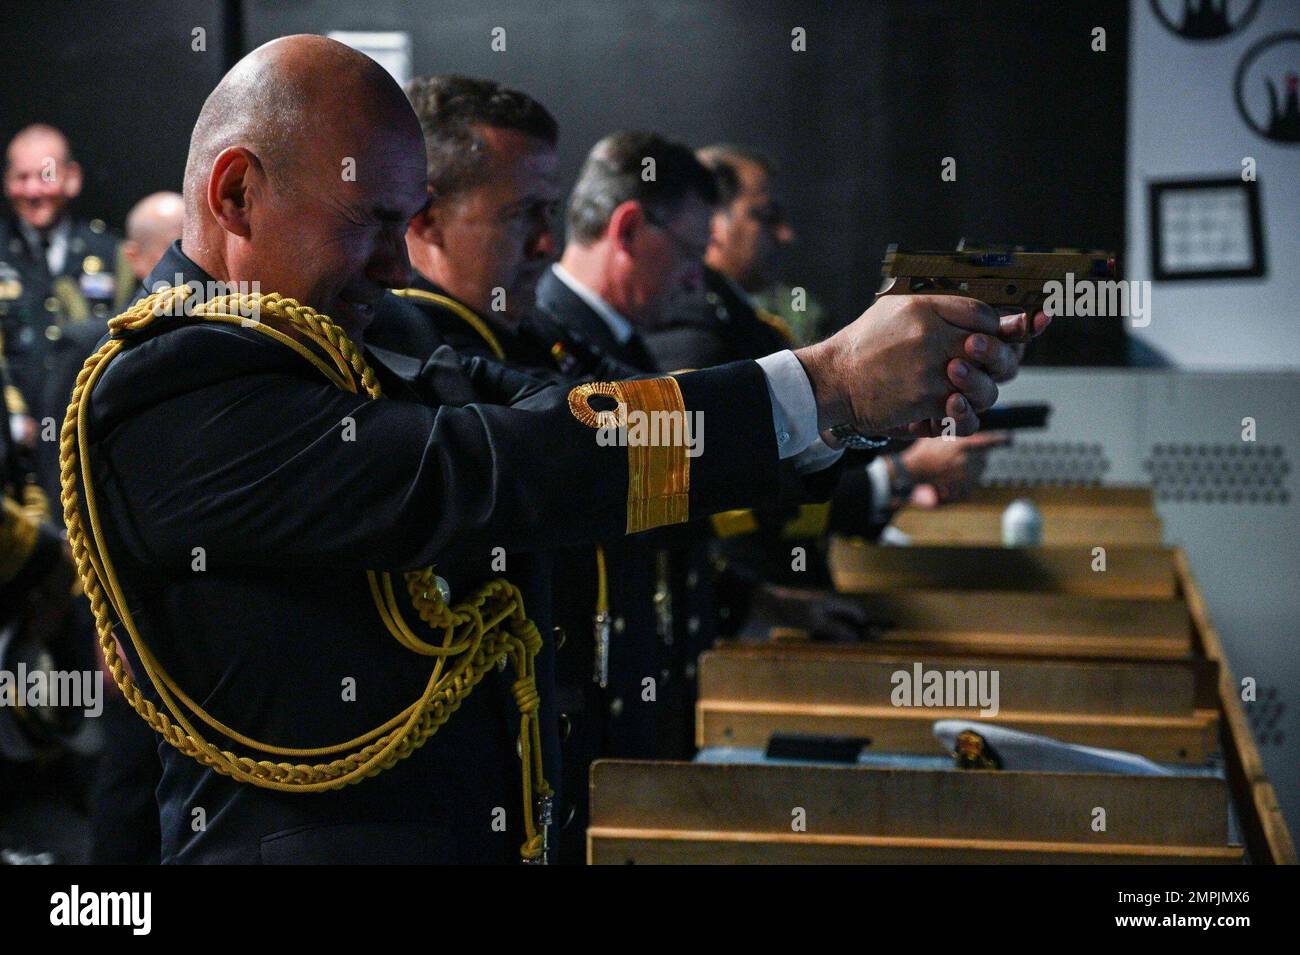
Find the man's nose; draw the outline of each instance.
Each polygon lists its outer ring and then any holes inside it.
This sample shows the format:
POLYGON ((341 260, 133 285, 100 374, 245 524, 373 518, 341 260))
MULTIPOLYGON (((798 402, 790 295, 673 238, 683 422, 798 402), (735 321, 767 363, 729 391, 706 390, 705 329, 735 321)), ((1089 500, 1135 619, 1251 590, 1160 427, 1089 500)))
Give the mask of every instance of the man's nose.
POLYGON ((58 181, 47 181, 38 175, 29 175, 18 178, 15 183, 14 192, 18 195, 30 198, 35 198, 57 191, 58 181))
POLYGON ((405 238, 405 231, 397 232, 395 238, 391 236, 380 242, 368 265, 366 272, 368 279, 386 288, 401 288, 410 285, 410 265, 405 238))

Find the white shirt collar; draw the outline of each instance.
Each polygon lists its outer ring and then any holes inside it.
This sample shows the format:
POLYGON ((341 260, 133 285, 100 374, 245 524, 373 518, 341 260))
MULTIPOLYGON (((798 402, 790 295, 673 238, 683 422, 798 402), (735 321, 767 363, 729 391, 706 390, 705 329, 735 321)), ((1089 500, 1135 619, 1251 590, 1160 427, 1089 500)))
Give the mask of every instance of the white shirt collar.
POLYGON ((584 285, 558 263, 552 264, 552 269, 557 278, 586 304, 604 321, 619 344, 626 344, 632 337, 634 330, 631 324, 600 296, 584 285))

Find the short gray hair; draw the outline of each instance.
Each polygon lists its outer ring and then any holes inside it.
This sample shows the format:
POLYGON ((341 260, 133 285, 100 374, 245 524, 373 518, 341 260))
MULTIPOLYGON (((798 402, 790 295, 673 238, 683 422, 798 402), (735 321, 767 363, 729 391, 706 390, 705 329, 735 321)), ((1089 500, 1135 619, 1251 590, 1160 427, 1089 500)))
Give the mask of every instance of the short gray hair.
POLYGON ((654 133, 623 131, 607 135, 592 148, 581 170, 569 200, 567 218, 569 240, 585 246, 595 242, 604 234, 614 210, 625 201, 637 201, 645 208, 649 216, 662 222, 671 218, 692 194, 711 207, 718 202, 718 188, 713 174, 701 164, 689 148, 654 133), (647 159, 653 160, 654 176, 648 179, 643 175, 647 159))

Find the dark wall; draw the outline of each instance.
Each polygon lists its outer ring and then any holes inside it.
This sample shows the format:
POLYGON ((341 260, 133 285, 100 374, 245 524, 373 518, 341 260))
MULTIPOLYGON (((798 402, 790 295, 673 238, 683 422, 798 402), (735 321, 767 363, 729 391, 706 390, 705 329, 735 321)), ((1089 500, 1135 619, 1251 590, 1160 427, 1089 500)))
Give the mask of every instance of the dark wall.
POLYGON ((1127 2, 1045 3, 1040 0, 894 0, 800 3, 777 0, 570 0, 553 4, 528 0, 280 0, 78 3, 40 1, 6 17, 0 48, 6 61, 1 135, 41 117, 69 129, 91 177, 81 209, 118 221, 140 194, 178 185, 190 126, 233 49, 247 49, 281 34, 346 29, 402 29, 412 34, 415 70, 485 74, 529 91, 548 105, 561 123, 563 172, 571 179, 590 144, 613 128, 652 127, 696 145, 724 139, 758 145, 778 159, 799 242, 788 258, 786 277, 821 298, 838 318, 856 316, 878 284, 879 263, 887 242, 947 248, 960 237, 987 242, 1122 247, 1124 233, 1127 2), (190 52, 190 31, 198 24, 208 28, 208 54, 190 52), (945 155, 957 159, 957 182, 940 182, 940 162, 945 155), (791 51, 791 28, 807 29, 808 51, 791 51), (1106 28, 1108 52, 1091 52, 1091 30, 1106 28), (491 29, 506 28, 507 51, 491 51, 491 29))
POLYGON ((568 0, 564 3, 382 0, 301 0, 295 3, 249 0, 243 6, 246 41, 252 45, 289 32, 341 29, 401 29, 411 32, 415 71, 483 74, 520 87, 545 102, 561 122, 563 169, 571 181, 586 150, 602 135, 617 128, 652 127, 696 145, 725 140, 761 145, 780 162, 799 242, 788 258, 787 278, 819 296, 838 318, 856 316, 877 286, 884 247, 890 242, 949 249, 961 237, 989 242, 1120 248, 1124 237, 1127 42, 1128 0, 1072 4, 1025 0, 892 0, 798 3, 781 0, 657 0, 568 0), (940 162, 945 155, 957 158, 957 182, 940 182, 940 162), (808 52, 791 51, 791 29, 806 28, 808 52), (1107 53, 1091 52, 1092 30, 1106 28, 1107 53), (507 51, 491 51, 491 30, 505 27, 507 51))
POLYGON ((135 200, 159 189, 180 189, 191 127, 206 96, 228 67, 231 16, 229 5, 221 0, 168 0, 164 2, 98 2, 94 0, 7 0, 0 14, 0 60, 4 65, 0 86, 0 142, 7 142, 17 130, 32 122, 48 122, 65 130, 86 175, 82 196, 75 207, 81 216, 102 218, 118 229, 135 200), (193 51, 193 29, 204 29, 206 52, 193 51))

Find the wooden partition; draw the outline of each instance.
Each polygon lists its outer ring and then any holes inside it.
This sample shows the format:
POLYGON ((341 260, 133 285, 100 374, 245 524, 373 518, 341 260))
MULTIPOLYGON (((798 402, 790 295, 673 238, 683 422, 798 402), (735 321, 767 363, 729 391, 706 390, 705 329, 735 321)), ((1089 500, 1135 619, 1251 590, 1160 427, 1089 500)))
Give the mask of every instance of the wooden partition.
POLYGON ((976 488, 967 499, 935 509, 903 508, 891 523, 919 545, 998 546, 1002 545, 1002 515, 1009 503, 1024 497, 1035 502, 1043 518, 1043 545, 1051 546, 1139 545, 1159 546, 1164 538, 1162 524, 1155 510, 1149 487, 1046 488, 976 488))
POLYGON ((902 650, 915 646, 938 648, 964 653, 1109 657, 1138 660, 1191 658, 1193 649, 1192 621, 1185 601, 1174 596, 1159 598, 1119 598, 1057 593, 965 590, 903 590, 893 593, 857 594, 878 632, 880 644, 902 650))
POLYGON ((1227 818, 1228 788, 1223 780, 1204 777, 1146 777, 1064 773, 966 772, 809 766, 600 761, 592 767, 588 858, 594 864, 667 863, 1238 863, 1243 850, 1228 845, 1227 818), (1104 831, 1096 830, 1099 808, 1105 812, 1104 831))
POLYGON ((849 593, 895 593, 902 590, 967 590, 1041 592, 1128 599, 1170 599, 1176 594, 1174 551, 1168 547, 1105 545, 1070 547, 1004 548, 1000 547, 891 547, 869 544, 857 539, 833 538, 830 547, 830 568, 836 590, 849 593))
MULTIPOLYGON (((1229 796, 1250 862, 1295 864, 1296 851, 1251 734, 1217 635, 1181 550, 1153 546, 1107 545, 1104 571, 1091 547, 878 547, 844 540, 832 542, 832 572, 838 588, 864 602, 879 638, 846 647, 801 640, 724 646, 701 656, 696 740, 701 746, 764 747, 774 733, 864 737, 874 752, 940 755, 932 727, 937 718, 981 719, 977 708, 941 709, 892 705, 893 673, 908 668, 999 672, 998 724, 1081 744, 1126 750, 1163 762, 1201 764, 1220 754, 1227 778, 811 765, 600 762, 593 766, 589 860, 598 863, 657 862, 1239 862, 1244 846, 1228 844, 1229 796), (1094 832, 1087 821, 1098 807, 1106 811, 1106 831, 1094 832)), ((1125 506, 1147 506, 1137 494, 1125 506)))
POLYGON ((931 727, 939 719, 989 720, 999 725, 1082 745, 1126 750, 1158 761, 1202 764, 1218 749, 1217 666, 1204 660, 1138 662, 1043 660, 938 654, 902 655, 883 647, 804 647, 731 645, 701 655, 697 727, 697 746, 765 747, 772 734, 836 735, 869 739, 873 752, 940 755, 931 727), (952 684, 968 697, 966 707, 894 705, 895 687, 905 679, 910 687, 918 670, 970 675, 952 684), (983 715, 978 692, 992 690, 992 675, 996 675, 996 711, 983 715))

